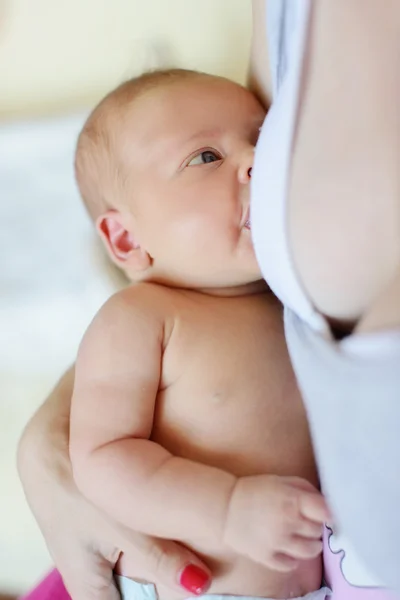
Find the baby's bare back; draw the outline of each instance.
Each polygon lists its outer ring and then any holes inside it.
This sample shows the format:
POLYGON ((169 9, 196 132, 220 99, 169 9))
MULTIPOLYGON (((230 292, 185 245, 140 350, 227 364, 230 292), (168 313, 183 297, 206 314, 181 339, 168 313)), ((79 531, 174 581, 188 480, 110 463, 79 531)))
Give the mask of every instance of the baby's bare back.
MULTIPOLYGON (((193 292, 166 290, 163 294, 163 308, 171 333, 163 357, 161 386, 157 397, 154 424, 151 438, 175 455, 224 469, 238 476, 272 474, 303 477, 317 486, 317 478, 305 413, 290 364, 283 333, 282 313, 279 305, 269 293, 231 298, 219 298, 193 292)), ((221 546, 212 547, 194 539, 187 539, 186 544, 201 555, 213 571, 214 579, 210 593, 286 598, 301 595, 319 587, 321 576, 321 559, 302 562, 300 568, 290 574, 274 572, 221 546)), ((162 600, 171 599, 171 592, 158 586, 158 591, 162 600)))

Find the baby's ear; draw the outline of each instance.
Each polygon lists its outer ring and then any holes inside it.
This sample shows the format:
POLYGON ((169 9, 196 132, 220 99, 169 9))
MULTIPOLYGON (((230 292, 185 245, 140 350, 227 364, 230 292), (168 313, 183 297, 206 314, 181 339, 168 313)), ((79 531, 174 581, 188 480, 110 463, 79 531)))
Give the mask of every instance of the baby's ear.
POLYGON ((95 223, 98 232, 112 261, 119 267, 126 271, 133 272, 141 272, 147 270, 151 265, 152 261, 150 255, 136 242, 132 231, 124 224, 124 220, 120 212, 116 210, 110 210, 98 217, 95 223))

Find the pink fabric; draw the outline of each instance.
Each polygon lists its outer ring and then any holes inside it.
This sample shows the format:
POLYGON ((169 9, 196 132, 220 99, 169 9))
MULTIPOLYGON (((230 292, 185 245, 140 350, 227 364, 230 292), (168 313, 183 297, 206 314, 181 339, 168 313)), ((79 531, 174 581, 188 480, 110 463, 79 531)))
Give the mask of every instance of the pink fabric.
POLYGON ((363 585, 360 580, 358 585, 352 584, 346 578, 345 574, 346 570, 343 565, 347 552, 343 549, 336 551, 332 551, 330 545, 330 539, 334 532, 329 528, 325 527, 324 534, 324 550, 323 554, 324 560, 324 575, 326 583, 332 591, 332 595, 330 596, 330 600, 396 600, 396 596, 387 590, 377 587, 363 585))
POLYGON ((20 600, 72 600, 64 585, 61 576, 57 570, 53 570, 43 581, 20 600))

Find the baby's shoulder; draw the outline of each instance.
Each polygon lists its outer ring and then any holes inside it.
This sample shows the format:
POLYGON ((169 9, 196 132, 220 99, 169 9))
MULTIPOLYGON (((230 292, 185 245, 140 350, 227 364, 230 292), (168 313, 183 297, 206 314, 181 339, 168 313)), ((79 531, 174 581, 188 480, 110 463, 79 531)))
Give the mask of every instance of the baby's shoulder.
POLYGON ((151 283, 139 283, 130 285, 111 296, 103 306, 100 311, 99 315, 101 319, 113 324, 113 327, 120 325, 128 327, 130 323, 134 326, 139 321, 142 323, 165 329, 167 325, 173 322, 179 309, 178 294, 177 290, 160 285, 151 283))
POLYGON ((133 311, 140 309, 150 312, 163 313, 167 313, 176 302, 178 295, 178 290, 154 283, 149 283, 145 282, 130 285, 116 293, 110 300, 117 304, 120 303, 125 306, 126 310, 133 311))
POLYGON ((146 344, 157 339, 165 348, 168 343, 176 320, 177 310, 173 311, 173 292, 161 286, 150 284, 137 284, 127 287, 115 293, 102 305, 85 332, 80 347, 80 354, 87 348, 110 347, 129 347, 128 340, 142 339, 146 344))

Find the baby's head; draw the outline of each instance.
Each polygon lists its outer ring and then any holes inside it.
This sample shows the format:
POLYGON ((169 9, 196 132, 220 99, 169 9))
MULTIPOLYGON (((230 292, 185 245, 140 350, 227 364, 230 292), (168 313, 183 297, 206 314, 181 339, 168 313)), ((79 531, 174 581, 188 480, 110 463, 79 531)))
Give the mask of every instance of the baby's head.
POLYGON ((79 136, 75 163, 77 180, 83 199, 112 260, 134 281, 153 281, 186 288, 229 288, 246 285, 261 278, 252 245, 249 219, 250 179, 254 148, 265 113, 258 101, 247 89, 226 79, 195 72, 177 69, 149 73, 124 83, 106 97, 93 111, 79 136))

